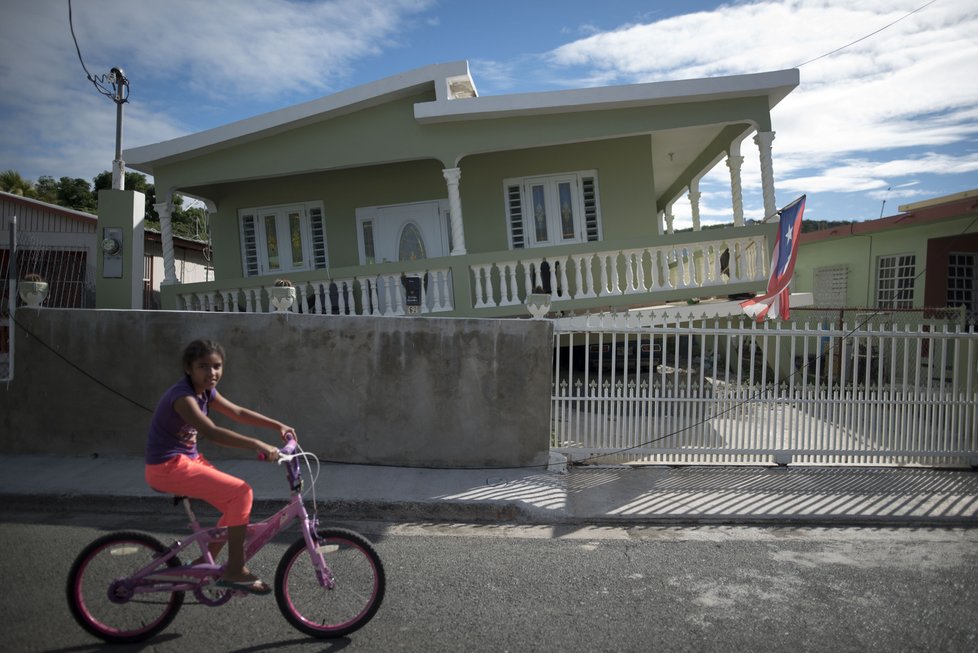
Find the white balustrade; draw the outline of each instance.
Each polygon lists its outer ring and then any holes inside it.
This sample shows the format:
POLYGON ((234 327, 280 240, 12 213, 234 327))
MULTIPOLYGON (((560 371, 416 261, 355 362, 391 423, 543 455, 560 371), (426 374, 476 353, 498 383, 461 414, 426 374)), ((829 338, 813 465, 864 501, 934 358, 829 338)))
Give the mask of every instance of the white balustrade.
MULTIPOLYGON (((406 314, 405 296, 401 272, 365 277, 354 277, 296 282, 296 301, 288 311, 295 313, 306 313, 332 315, 374 315, 393 316, 406 314)), ((268 301, 270 287, 225 288, 204 291, 195 289, 187 283, 187 290, 176 294, 177 310, 193 311, 254 313, 270 310, 268 301)), ((439 313, 455 310, 451 269, 419 271, 422 281, 421 313, 439 313)))
POLYGON ((640 248, 558 256, 533 256, 532 250, 520 250, 521 258, 494 263, 481 263, 470 266, 475 308, 510 306, 522 303, 527 293, 540 286, 548 290, 553 301, 587 299, 652 293, 666 290, 720 287, 729 284, 765 280, 767 275, 766 254, 766 239, 761 236, 669 246, 640 248))

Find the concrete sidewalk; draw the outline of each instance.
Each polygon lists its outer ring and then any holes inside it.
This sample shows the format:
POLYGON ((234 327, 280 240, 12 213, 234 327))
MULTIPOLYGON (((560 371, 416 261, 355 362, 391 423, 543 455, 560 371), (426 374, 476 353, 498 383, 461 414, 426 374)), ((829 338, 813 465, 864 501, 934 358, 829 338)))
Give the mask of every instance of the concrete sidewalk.
MULTIPOLYGON (((332 518, 402 521, 438 521, 600 525, 680 524, 978 526, 978 471, 905 468, 640 466, 572 467, 564 474, 536 469, 451 470, 324 464, 314 489, 321 514, 332 518)), ((0 498, 7 507, 119 510, 163 510, 167 499, 145 486, 142 459, 34 456, 0 458, 0 498)), ((250 482, 256 493, 255 515, 270 515, 289 495, 282 468, 250 460, 218 459, 215 465, 250 482)))

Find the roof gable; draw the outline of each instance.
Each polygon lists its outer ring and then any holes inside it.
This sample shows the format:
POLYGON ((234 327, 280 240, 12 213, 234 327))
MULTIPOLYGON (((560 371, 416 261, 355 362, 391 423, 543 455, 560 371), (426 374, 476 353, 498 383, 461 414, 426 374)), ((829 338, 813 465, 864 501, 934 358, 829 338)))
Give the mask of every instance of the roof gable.
POLYGON ((417 94, 427 88, 433 88, 437 98, 463 96, 475 91, 469 75, 467 62, 460 61, 428 66, 359 86, 327 96, 200 132, 155 144, 127 149, 124 154, 126 166, 152 175, 155 164, 166 164, 226 147, 265 137, 417 94))

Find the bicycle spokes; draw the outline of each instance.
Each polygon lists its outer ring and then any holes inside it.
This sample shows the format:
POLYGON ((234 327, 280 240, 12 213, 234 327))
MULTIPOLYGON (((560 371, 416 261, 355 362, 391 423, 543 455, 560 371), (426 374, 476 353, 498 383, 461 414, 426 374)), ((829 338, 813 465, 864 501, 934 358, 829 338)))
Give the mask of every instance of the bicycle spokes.
POLYGON ((379 558, 369 541, 357 534, 343 529, 327 529, 317 533, 318 543, 314 556, 325 562, 321 570, 317 568, 303 538, 294 543, 281 559, 276 575, 275 586, 278 605, 286 619, 299 630, 315 637, 338 637, 359 629, 372 618, 382 602, 385 589, 385 574, 379 558))

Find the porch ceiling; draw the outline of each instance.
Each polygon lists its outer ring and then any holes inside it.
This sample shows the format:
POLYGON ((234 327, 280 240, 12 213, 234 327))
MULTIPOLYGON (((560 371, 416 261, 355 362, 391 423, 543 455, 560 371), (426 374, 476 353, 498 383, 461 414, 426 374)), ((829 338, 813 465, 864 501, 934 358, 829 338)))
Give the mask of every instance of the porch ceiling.
MULTIPOLYGON (((687 183, 690 177, 710 170, 716 162, 716 156, 707 156, 709 162, 703 166, 702 157, 708 152, 710 145, 720 137, 727 125, 705 125, 700 126, 653 132, 650 136, 653 166, 655 173, 655 195, 661 206, 675 198, 666 196, 675 192, 676 188, 687 183)), ((750 127, 745 125, 745 132, 750 127)))

